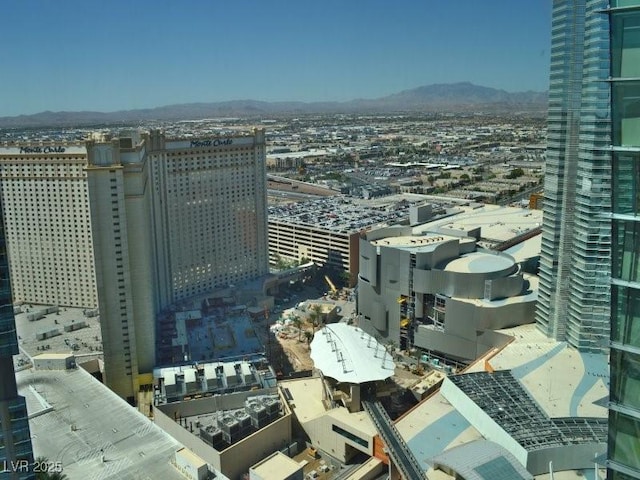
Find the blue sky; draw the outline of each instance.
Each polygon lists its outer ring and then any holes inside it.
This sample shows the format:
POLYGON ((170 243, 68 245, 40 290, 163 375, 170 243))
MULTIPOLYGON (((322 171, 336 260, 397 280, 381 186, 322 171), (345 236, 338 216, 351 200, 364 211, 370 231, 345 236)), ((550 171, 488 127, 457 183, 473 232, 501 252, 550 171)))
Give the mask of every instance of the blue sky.
POLYGON ((551 0, 226 0, 134 0, 2 0, 0 19, 0 116, 36 113, 45 110, 86 110, 111 111, 190 102, 204 102, 237 99, 323 101, 378 97, 428 84, 465 81, 509 91, 544 90, 548 88, 551 0))

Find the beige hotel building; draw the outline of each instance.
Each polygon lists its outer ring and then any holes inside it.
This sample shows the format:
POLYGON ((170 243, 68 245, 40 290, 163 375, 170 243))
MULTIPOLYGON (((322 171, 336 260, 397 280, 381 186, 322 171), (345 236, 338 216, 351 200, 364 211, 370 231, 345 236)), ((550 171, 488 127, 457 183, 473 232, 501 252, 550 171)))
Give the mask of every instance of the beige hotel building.
POLYGON ((267 223, 264 130, 256 130, 245 135, 213 138, 168 138, 157 130, 141 134, 134 132, 115 138, 100 136, 75 144, 28 143, 0 145, 0 192, 5 213, 6 235, 14 302, 99 309, 104 353, 105 379, 108 386, 123 397, 132 399, 140 386, 142 374, 151 373, 154 366, 156 341, 155 318, 160 311, 180 300, 268 273, 267 223))

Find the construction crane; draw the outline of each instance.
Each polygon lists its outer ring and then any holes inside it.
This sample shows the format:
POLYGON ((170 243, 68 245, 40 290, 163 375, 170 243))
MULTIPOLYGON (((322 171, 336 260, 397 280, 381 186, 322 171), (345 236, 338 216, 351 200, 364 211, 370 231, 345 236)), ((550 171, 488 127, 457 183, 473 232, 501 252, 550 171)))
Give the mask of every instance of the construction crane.
POLYGON ((329 275, 325 275, 324 278, 330 288, 332 293, 337 293, 337 289, 334 284, 328 276, 329 275))

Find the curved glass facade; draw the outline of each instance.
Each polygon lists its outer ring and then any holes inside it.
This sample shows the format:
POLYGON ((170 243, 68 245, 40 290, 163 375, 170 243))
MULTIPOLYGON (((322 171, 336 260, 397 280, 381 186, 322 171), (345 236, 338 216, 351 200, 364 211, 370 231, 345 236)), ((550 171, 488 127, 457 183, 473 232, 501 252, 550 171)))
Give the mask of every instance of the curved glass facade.
POLYGON ((607 7, 607 0, 555 0, 553 6, 547 153, 539 296, 536 314, 537 325, 547 336, 566 341, 580 350, 598 352, 606 349, 609 332, 609 315, 610 225, 608 216, 611 201, 609 87, 605 80, 609 77, 608 30, 607 17, 597 12, 607 7))
POLYGON ((612 300, 610 350, 610 364, 611 370, 608 457, 608 480, 640 479, 640 192, 640 0, 612 0, 609 8, 611 67, 611 140, 613 153, 612 162, 612 259, 611 282, 612 300))

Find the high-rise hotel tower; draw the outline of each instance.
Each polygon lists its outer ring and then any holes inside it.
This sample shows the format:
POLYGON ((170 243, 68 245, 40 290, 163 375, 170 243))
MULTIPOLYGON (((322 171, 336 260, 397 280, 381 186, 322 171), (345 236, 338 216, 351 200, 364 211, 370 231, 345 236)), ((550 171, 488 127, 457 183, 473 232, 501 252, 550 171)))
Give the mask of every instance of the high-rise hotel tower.
POLYGON ((640 479, 640 0, 611 0, 608 10, 611 38, 611 75, 609 81, 611 89, 612 153, 612 254, 611 288, 610 401, 608 459, 608 480, 640 479))
POLYGON ((141 135, 135 132, 115 138, 97 138, 77 144, 21 144, 0 146, 0 189, 6 213, 7 246, 16 302, 95 308, 99 306, 104 358, 106 383, 121 396, 131 399, 139 388, 140 374, 152 372, 155 359, 155 318, 160 311, 177 301, 266 274, 268 265, 264 130, 255 130, 252 134, 205 138, 167 138, 157 130, 141 135))
POLYGON ((607 17, 598 12, 607 7, 607 0, 553 0, 547 155, 544 190, 545 194, 539 293, 536 315, 537 326, 548 336, 564 341, 583 351, 601 351, 607 348, 609 330, 610 225, 608 216, 610 209, 610 150, 609 89, 606 80, 609 74, 607 17))

